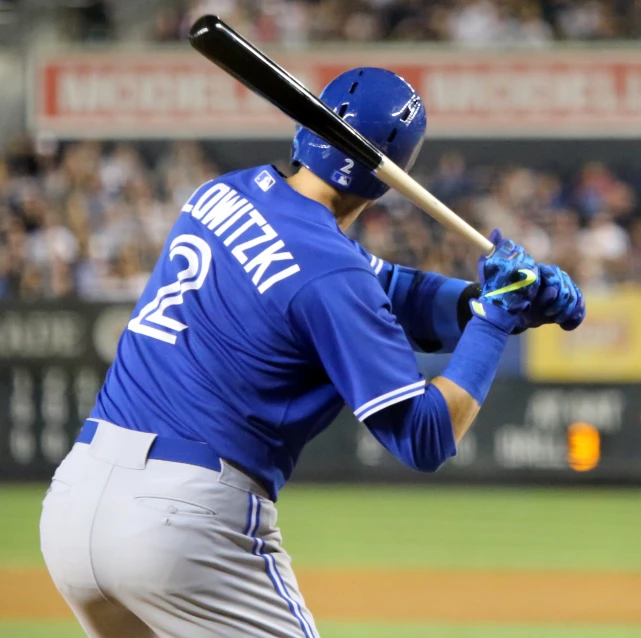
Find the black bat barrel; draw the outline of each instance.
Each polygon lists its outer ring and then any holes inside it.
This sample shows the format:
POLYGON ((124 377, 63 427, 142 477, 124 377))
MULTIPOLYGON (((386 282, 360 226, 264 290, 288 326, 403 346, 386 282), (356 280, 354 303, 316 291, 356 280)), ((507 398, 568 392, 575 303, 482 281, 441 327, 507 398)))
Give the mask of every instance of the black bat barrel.
POLYGON ((252 91, 262 96, 298 123, 312 131, 331 145, 371 170, 378 168, 384 158, 380 151, 324 104, 296 79, 241 36, 216 16, 208 15, 198 18, 189 32, 189 42, 193 48, 238 80, 252 91))

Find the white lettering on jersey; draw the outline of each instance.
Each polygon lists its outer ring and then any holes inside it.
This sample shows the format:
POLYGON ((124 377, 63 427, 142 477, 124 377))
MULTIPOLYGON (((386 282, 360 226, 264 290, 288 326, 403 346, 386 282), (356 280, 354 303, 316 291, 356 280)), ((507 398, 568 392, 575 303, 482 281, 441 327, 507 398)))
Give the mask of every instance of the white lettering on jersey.
MULTIPOLYGON (((225 239, 224 244, 228 246, 247 230, 252 226, 262 227, 266 224, 266 220, 252 207, 248 212, 250 219, 245 222, 225 239)), ((221 230, 220 228, 216 231, 216 235, 220 236, 224 232, 230 228, 231 224, 226 228, 221 230)))
POLYGON ((244 215, 251 212, 253 208, 252 204, 248 203, 245 206, 229 218, 220 226, 214 231, 217 236, 221 236, 225 232, 237 221, 244 215))
POLYGON ((196 204, 192 207, 188 204, 181 210, 184 212, 191 212, 196 219, 201 219, 205 212, 219 201, 230 189, 226 184, 218 183, 206 191, 199 199, 196 204), (202 208, 206 201, 207 205, 207 209, 202 208))
POLYGON ((287 260, 293 260, 292 254, 288 252, 275 252, 286 246, 282 240, 278 240, 266 248, 258 255, 245 265, 245 271, 249 273, 252 269, 257 269, 252 278, 253 283, 258 285, 261 279, 272 262, 287 260))
POLYGON ((211 248, 202 238, 189 234, 183 234, 173 240, 170 247, 169 259, 173 261, 176 256, 181 256, 187 261, 187 267, 177 273, 175 282, 162 287, 158 290, 155 298, 143 308, 137 316, 131 319, 128 325, 129 330, 170 344, 175 345, 179 333, 187 329, 187 325, 164 314, 171 306, 182 305, 185 292, 198 290, 203 284, 208 273, 212 257, 211 248))
POLYGON ((232 189, 218 202, 211 208, 201 221, 205 225, 211 230, 215 228, 241 208, 248 203, 246 199, 241 197, 232 189))
POLYGON ((261 295, 267 290, 274 284, 300 271, 300 267, 296 264, 295 264, 283 270, 278 272, 270 277, 258 286, 258 290, 261 295))
POLYGON ((189 212, 217 236, 223 238, 223 244, 231 249, 231 253, 244 268, 247 273, 253 272, 252 281, 261 295, 277 282, 285 279, 300 271, 300 267, 295 263, 275 271, 277 262, 294 261, 293 255, 286 250, 285 243, 279 238, 278 234, 255 207, 233 189, 221 182, 206 191, 192 208, 188 210, 189 204, 183 208, 183 212, 189 212), (258 254, 250 255, 245 254, 258 246, 272 241, 258 254), (242 236, 243 242, 237 243, 242 236))
MULTIPOLYGON (((248 241, 242 243, 238 245, 232 250, 232 254, 236 257, 241 264, 244 264, 248 259, 244 252, 249 249, 278 237, 277 233, 273 229, 270 225, 266 224, 262 228, 264 234, 248 241)), ((226 240, 224 244, 229 245, 231 241, 226 240)))

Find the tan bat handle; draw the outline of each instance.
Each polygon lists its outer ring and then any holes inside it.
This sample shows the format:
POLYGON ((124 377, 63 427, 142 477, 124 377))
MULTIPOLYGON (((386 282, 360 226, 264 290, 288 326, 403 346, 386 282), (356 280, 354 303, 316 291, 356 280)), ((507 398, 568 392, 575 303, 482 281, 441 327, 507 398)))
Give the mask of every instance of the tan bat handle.
POLYGON ((489 240, 457 215, 453 211, 425 189, 402 169, 388 158, 384 158, 382 163, 375 171, 376 176, 382 181, 402 194, 437 221, 449 229, 457 233, 480 250, 486 256, 491 255, 495 247, 489 240))

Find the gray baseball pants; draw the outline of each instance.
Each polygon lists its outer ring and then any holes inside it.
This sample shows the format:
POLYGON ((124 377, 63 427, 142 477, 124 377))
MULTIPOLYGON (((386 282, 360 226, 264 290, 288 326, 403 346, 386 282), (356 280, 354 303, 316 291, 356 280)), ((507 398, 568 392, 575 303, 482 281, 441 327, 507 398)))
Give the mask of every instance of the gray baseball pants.
POLYGON ((43 504, 41 523, 41 549, 52 579, 90 638, 267 638, 317 638, 318 633, 298 589, 289 555, 282 549, 275 506, 259 484, 224 461, 220 472, 190 465, 146 458, 155 435, 130 431, 101 421, 91 444, 76 443, 55 474, 43 504))

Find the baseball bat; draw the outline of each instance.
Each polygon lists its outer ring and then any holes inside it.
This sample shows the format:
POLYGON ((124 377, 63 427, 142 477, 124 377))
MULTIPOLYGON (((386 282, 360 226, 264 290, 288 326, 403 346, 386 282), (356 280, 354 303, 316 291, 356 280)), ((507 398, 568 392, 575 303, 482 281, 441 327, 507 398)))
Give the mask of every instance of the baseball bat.
POLYGON ((446 227, 460 235, 488 256, 494 251, 494 245, 486 238, 425 189, 351 126, 317 98, 299 81, 268 57, 216 16, 206 15, 198 19, 190 29, 189 42, 194 49, 238 80, 252 91, 262 96, 291 118, 323 139, 329 144, 365 166, 387 185, 401 193, 416 205, 446 227))

